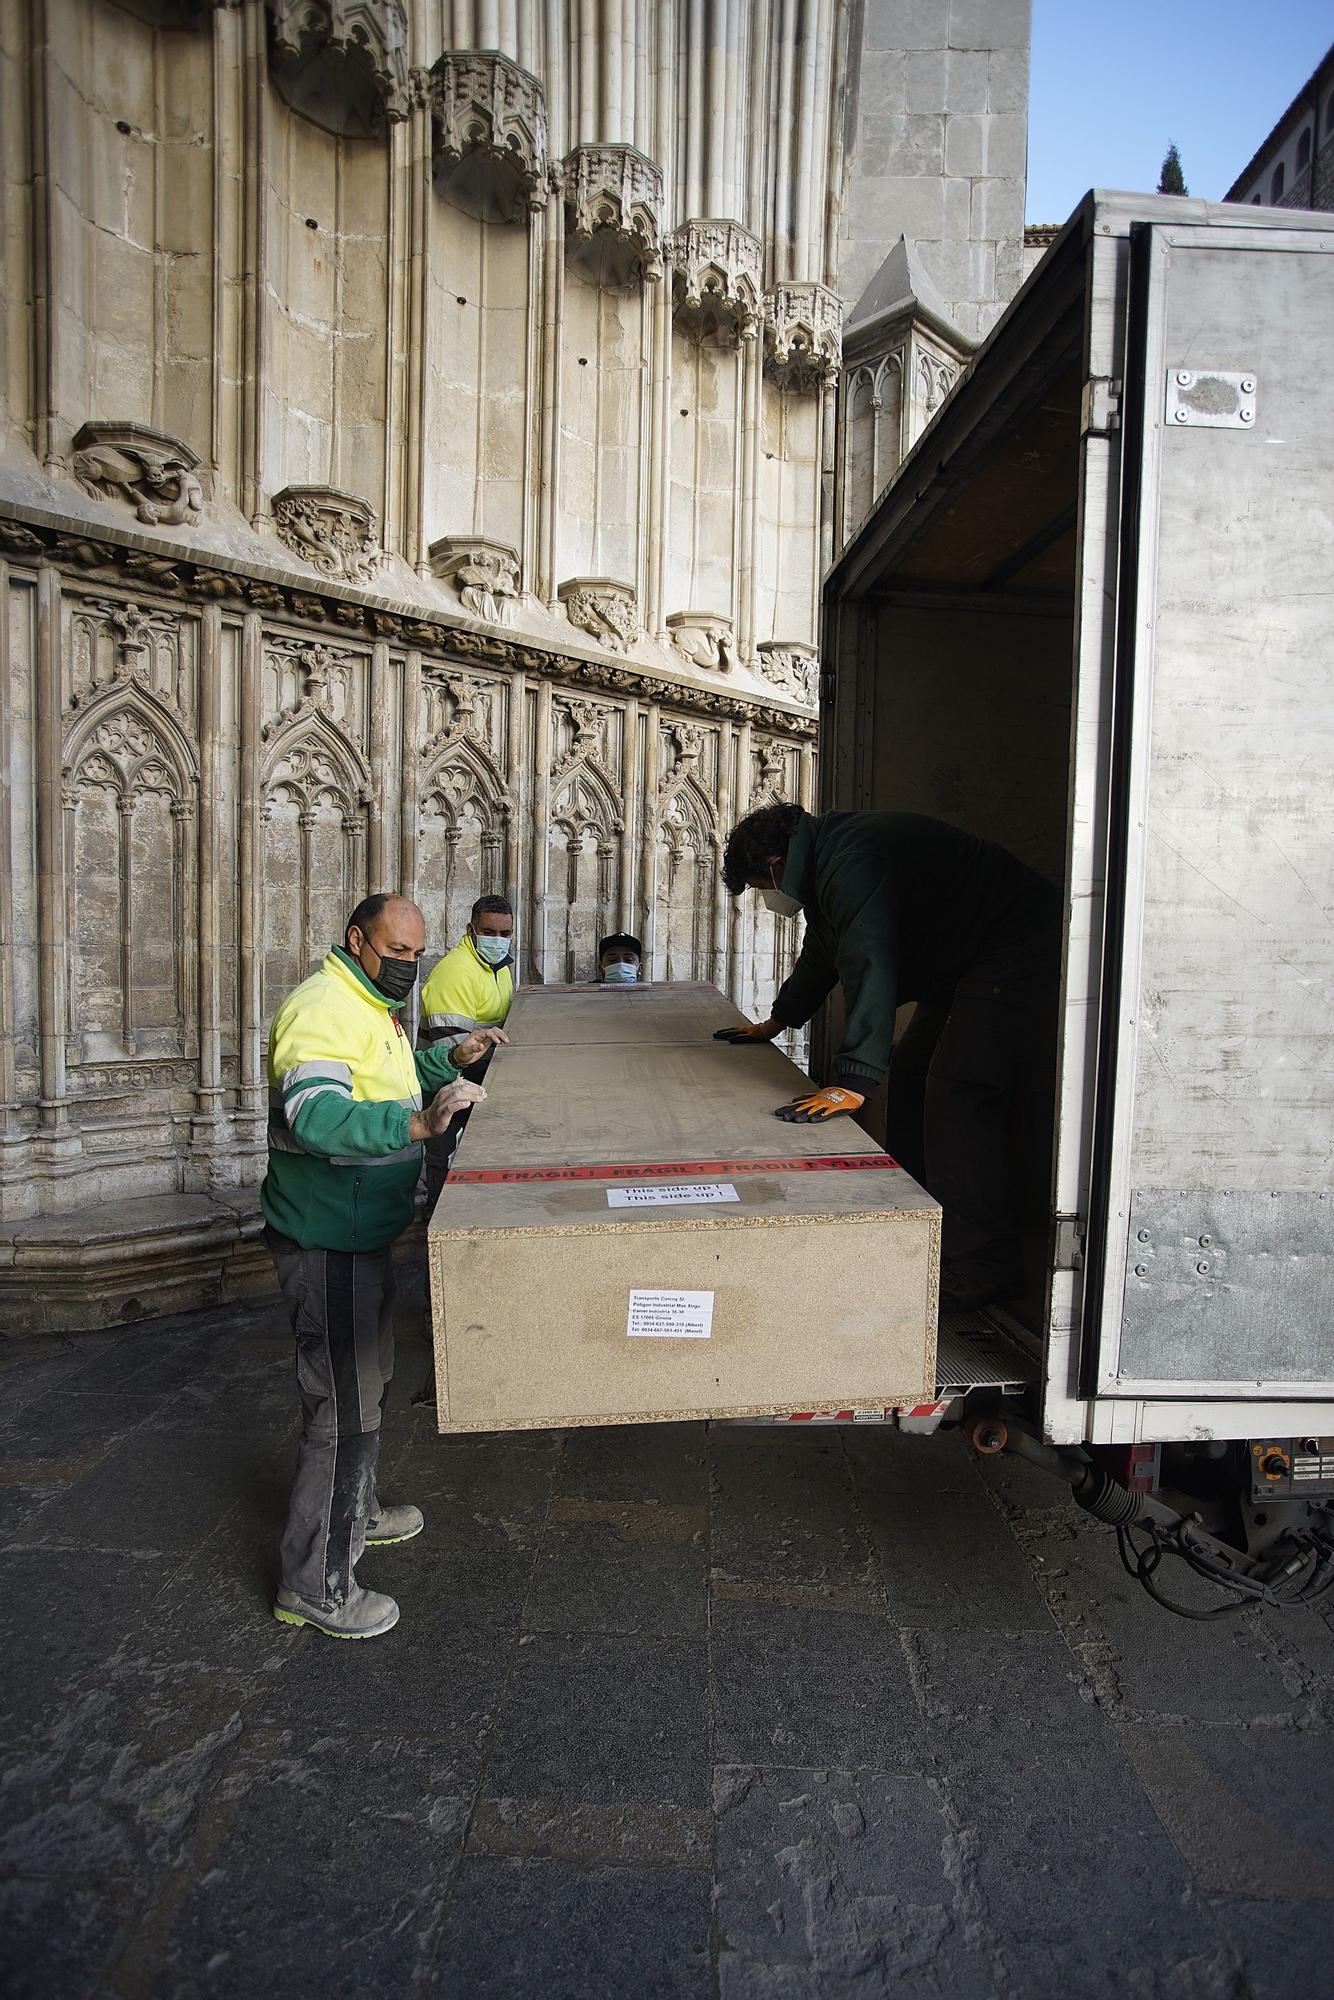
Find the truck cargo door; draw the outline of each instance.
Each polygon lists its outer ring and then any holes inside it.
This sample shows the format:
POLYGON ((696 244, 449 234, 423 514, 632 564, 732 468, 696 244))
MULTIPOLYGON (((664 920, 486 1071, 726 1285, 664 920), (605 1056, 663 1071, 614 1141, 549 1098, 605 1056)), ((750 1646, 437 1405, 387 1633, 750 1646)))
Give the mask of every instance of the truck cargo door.
POLYGON ((1334 560, 1334 232, 1154 224, 1132 231, 1108 826, 1107 910, 1081 1372, 1085 1395, 1250 1398, 1330 1393, 1334 1382, 1334 560))

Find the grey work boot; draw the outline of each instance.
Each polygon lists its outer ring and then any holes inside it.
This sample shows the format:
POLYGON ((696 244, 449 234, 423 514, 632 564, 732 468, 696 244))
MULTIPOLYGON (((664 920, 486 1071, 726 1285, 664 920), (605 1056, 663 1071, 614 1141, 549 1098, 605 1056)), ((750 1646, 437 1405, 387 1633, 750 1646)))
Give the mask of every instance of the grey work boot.
POLYGON ((421 1533, 424 1526, 423 1514, 416 1506, 407 1504, 398 1506, 382 1506, 376 1520, 367 1522, 364 1544, 368 1547, 383 1546, 404 1542, 421 1533))
POLYGON ((339 1639, 369 1639, 387 1632, 397 1623, 400 1615, 398 1603, 386 1594, 365 1589, 354 1583, 350 1594, 342 1604, 324 1607, 311 1603, 287 1587, 279 1587, 272 1614, 280 1622, 296 1626, 309 1625, 339 1639))

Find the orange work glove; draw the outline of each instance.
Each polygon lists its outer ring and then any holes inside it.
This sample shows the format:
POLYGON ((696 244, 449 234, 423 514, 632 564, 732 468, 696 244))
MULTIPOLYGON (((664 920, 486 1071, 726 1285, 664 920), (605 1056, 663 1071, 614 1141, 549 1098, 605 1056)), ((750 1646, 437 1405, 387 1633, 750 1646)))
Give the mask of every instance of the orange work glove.
POLYGON ((714 1032, 713 1039, 734 1044, 757 1044, 770 1042, 783 1031, 783 1024, 771 1018, 760 1023, 747 1023, 738 1027, 721 1029, 714 1032))
POLYGON ((855 1112, 864 1102, 864 1096, 843 1087, 831 1086, 807 1094, 777 1108, 774 1115, 787 1122, 805 1123, 826 1121, 831 1118, 855 1112))

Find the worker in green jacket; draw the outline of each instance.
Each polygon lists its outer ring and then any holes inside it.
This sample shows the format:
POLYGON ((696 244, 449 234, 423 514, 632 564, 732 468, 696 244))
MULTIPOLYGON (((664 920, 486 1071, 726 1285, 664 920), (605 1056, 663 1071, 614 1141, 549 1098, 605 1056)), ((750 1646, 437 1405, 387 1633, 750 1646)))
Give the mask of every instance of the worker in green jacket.
POLYGON ((1034 1064, 1036 1038, 1049 1019, 1059 974, 1060 898, 1054 886, 1002 848, 926 816, 885 812, 809 814, 795 805, 773 805, 743 817, 727 840, 722 876, 733 896, 754 887, 777 915, 806 918, 800 954, 766 1021, 719 1033, 718 1040, 762 1043, 807 1022, 838 984, 843 988, 844 1026, 831 1084, 778 1107, 776 1116, 794 1122, 820 1122, 859 1111, 869 1090, 887 1076, 887 1150, 939 1200, 944 1210, 942 1304, 971 1308, 1015 1292, 1023 1276, 1009 1126, 1034 1064), (912 1021, 895 1047, 896 1008, 915 1001, 912 1021))
POLYGON ((303 1429, 280 1561, 275 1617, 344 1638, 372 1638, 392 1628, 400 1614, 392 1597, 359 1586, 354 1569, 364 1546, 402 1542, 422 1532, 423 1518, 416 1506, 387 1506, 377 1496, 376 1477, 382 1403, 393 1370, 391 1247, 412 1221, 424 1141, 444 1129, 453 1114, 485 1096, 480 1086, 459 1080, 460 1067, 488 1052, 500 1031, 483 1029, 449 1049, 414 1052, 399 1015, 414 986, 426 936, 421 912, 405 898, 381 893, 366 898, 349 917, 344 942, 279 1006, 269 1043, 268 1171, 260 1191, 267 1236, 295 1331, 303 1429))

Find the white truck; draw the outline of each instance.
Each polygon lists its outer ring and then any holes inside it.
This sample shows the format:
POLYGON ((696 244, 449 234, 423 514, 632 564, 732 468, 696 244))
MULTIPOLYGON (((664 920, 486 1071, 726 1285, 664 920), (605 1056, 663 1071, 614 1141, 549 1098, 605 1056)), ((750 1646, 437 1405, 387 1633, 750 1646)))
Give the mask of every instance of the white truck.
POLYGON ((940 1400, 983 1450, 1017 1448, 1062 1474, 1093 1513, 1117 1525, 1128 1566, 1165 1602, 1168 1555, 1227 1587, 1215 1610, 1313 1599, 1334 1581, 1334 617, 1334 216, 1095 192, 1085 198, 833 568, 824 591, 821 808, 920 810, 999 841, 1065 887, 1061 1004, 1049 1051, 1054 1112, 1016 1136, 1016 1177, 1036 1190, 1026 1221, 1033 1281, 1027 1304, 977 1325, 942 1323, 940 1400))

